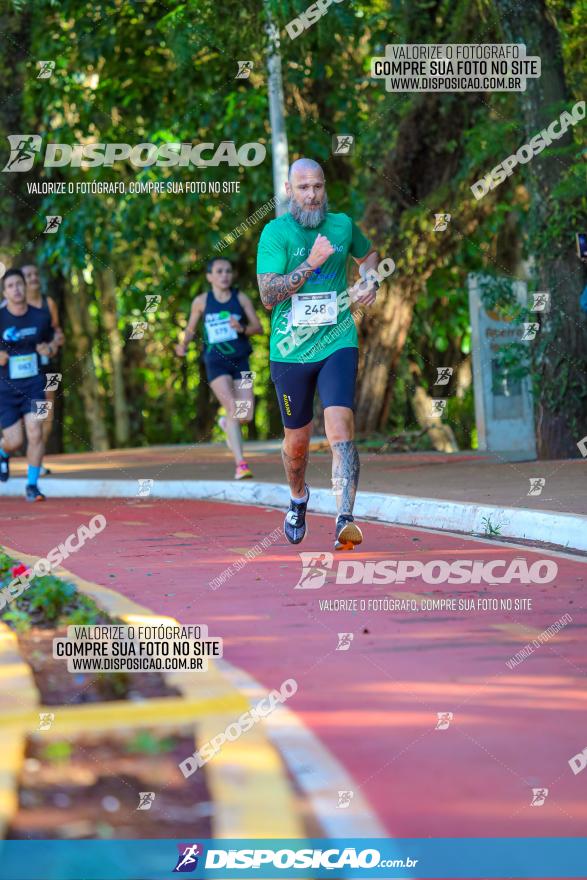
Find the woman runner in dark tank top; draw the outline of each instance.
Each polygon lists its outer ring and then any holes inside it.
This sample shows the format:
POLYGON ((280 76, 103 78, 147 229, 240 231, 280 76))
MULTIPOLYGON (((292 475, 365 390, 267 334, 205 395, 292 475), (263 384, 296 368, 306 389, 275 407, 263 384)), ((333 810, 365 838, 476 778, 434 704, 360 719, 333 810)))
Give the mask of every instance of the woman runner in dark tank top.
POLYGON ((235 480, 252 477, 252 473, 243 455, 241 423, 250 423, 254 416, 254 397, 249 362, 251 347, 248 337, 264 332, 250 299, 236 288, 231 286, 233 274, 231 262, 224 258, 216 257, 208 263, 206 277, 211 289, 193 299, 189 320, 182 343, 176 345, 176 353, 181 357, 185 356, 189 343, 193 340, 198 322, 202 318, 204 329, 204 351, 202 355, 209 385, 227 414, 217 421, 224 433, 227 445, 234 457, 236 466, 235 480))

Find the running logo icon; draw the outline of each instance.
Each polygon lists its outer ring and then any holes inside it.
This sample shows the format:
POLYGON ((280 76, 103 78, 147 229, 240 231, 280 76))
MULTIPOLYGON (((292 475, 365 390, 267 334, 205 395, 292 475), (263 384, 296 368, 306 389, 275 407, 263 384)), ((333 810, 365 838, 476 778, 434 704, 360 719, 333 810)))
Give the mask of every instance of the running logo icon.
POLYGON ((437 722, 435 730, 444 730, 449 729, 450 723, 453 719, 453 712, 437 712, 437 722))
POLYGON ((435 224, 433 230, 435 232, 440 231, 444 231, 447 229, 451 219, 451 214, 445 213, 441 213, 439 214, 435 214, 435 224))
POLYGON ((135 810, 140 811, 150 810, 156 796, 154 792, 139 792, 139 803, 135 810))
POLYGON ((354 633, 338 633, 338 643, 336 649, 338 651, 347 651, 351 648, 351 643, 354 637, 354 633))
POLYGON ((177 844, 179 854, 176 866, 173 870, 174 873, 183 873, 194 872, 198 863, 198 857, 203 856, 203 847, 199 844, 187 844, 177 844))
POLYGON ((350 805, 351 801, 354 796, 354 791, 350 790, 346 791, 342 790, 338 790, 338 799, 337 808, 343 809, 347 809, 350 805))
POLYGON ((548 788, 532 788, 532 800, 530 806, 534 806, 539 807, 544 805, 546 797, 548 796, 549 790, 548 788))
POLYGON ((50 390, 57 390, 62 379, 62 373, 47 373, 45 378, 46 380, 45 391, 50 390))
POLYGON ((37 135, 16 134, 8 136, 11 152, 10 156, 6 164, 2 170, 5 172, 25 172, 30 170, 33 166, 35 159, 35 155, 39 153, 42 141, 41 136, 37 135))
POLYGON ((237 74, 235 78, 242 79, 249 79, 251 71, 253 67, 253 61, 247 60, 245 61, 239 61, 237 62, 239 66, 237 74))
POLYGON ((39 713, 39 731, 45 731, 50 730, 55 717, 55 713, 39 713))
POLYGON ((354 151, 354 136, 350 135, 334 135, 332 139, 332 151, 334 155, 351 155, 354 151))
POLYGON ((129 338, 131 340, 143 339, 146 331, 149 326, 147 322, 141 321, 133 321, 132 324, 133 329, 129 338))
POLYGON ((43 233, 56 233, 61 225, 62 220, 62 216, 58 215, 50 215, 46 217, 46 225, 43 233))
POLYGON ((39 72, 36 79, 49 79, 55 69, 55 61, 38 61, 37 64, 39 72))
POLYGON ((521 338, 522 341, 530 341, 534 340, 540 328, 539 323, 523 323, 523 327, 524 329, 521 338))
POLYGON ((540 312, 547 311, 549 306, 550 300, 550 293, 547 291, 540 291, 532 294, 533 298, 533 302, 530 310, 533 312, 540 312))
POLYGON ((446 407, 447 401, 446 399, 437 398, 430 401, 430 417, 441 418, 444 412, 446 407))
POLYGON ((53 406, 53 402, 45 400, 37 400, 39 399, 31 401, 34 405, 34 409, 32 411, 33 416, 37 420, 46 420, 53 406))
POLYGON ((434 384, 437 385, 446 385, 448 384, 453 373, 453 368, 449 367, 437 367, 437 378, 434 384))
POLYGON ((143 311, 148 314, 156 312, 159 305, 161 301, 161 295, 152 295, 145 295, 146 303, 145 307, 143 311))
POLYGON ((530 487, 527 496, 540 496, 544 487, 546 482, 546 478, 529 478, 530 487))
POLYGON ((302 573, 299 580, 294 589, 319 589, 324 585, 328 573, 328 569, 332 569, 334 558, 332 553, 328 552, 319 553, 309 552, 303 552, 299 554, 302 564, 302 573), (319 566, 321 562, 324 567, 319 566))
POLYGON ((255 371, 241 371, 241 377, 239 386, 239 389, 251 389, 253 386, 253 381, 256 374, 255 371))
POLYGON ((138 479, 138 486, 137 497, 148 497, 150 496, 154 481, 153 479, 138 479))

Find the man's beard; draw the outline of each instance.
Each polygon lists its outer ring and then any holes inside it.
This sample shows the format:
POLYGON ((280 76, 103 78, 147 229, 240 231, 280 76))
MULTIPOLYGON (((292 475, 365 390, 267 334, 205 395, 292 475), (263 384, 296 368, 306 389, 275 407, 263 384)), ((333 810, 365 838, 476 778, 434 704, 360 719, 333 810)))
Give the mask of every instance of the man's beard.
POLYGON ((322 204, 317 208, 309 209, 305 209, 296 201, 294 197, 290 197, 288 208, 294 220, 304 227, 309 228, 315 228, 320 225, 325 218, 328 211, 328 201, 325 194, 322 204))

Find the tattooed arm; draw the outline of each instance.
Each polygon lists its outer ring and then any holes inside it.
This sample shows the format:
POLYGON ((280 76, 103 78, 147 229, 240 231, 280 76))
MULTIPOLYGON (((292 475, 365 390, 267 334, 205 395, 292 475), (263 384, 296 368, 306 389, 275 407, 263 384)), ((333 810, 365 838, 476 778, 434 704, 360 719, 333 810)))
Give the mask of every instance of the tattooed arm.
POLYGON ((275 306, 295 294, 298 290, 313 273, 316 268, 324 264, 329 257, 334 253, 334 249, 329 241, 325 236, 318 234, 307 259, 289 274, 265 273, 257 275, 261 299, 266 308, 270 310, 275 306))
POLYGON ((286 275, 282 275, 275 273, 266 273, 257 275, 261 299, 265 307, 270 310, 276 305, 296 293, 309 277, 313 274, 314 270, 306 260, 292 272, 286 275))

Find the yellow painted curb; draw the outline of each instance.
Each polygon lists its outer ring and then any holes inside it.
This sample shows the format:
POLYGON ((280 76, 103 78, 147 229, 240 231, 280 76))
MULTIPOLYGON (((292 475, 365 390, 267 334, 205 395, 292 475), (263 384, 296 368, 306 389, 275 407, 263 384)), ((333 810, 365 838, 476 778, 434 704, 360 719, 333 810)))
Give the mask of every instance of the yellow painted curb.
MULTIPOLYGON (((66 734, 152 726, 177 728, 201 719, 202 714, 223 711, 227 708, 236 716, 246 710, 249 704, 244 697, 235 694, 228 701, 226 697, 214 699, 199 699, 191 700, 180 697, 166 697, 133 701, 122 700, 68 705, 53 705, 49 707, 55 718, 49 731, 42 731, 43 738, 59 738, 66 734)), ((6 729, 16 726, 23 727, 31 731, 39 722, 38 712, 16 708, 4 713, 6 729)))
MULTIPOLYGON (((281 758, 266 736, 263 722, 256 724, 235 742, 227 742, 205 767, 205 775, 215 808, 212 819, 213 837, 218 838, 302 838, 306 836, 293 789, 281 758)), ((178 688, 189 706, 199 704, 202 708, 189 718, 196 723, 195 745, 197 750, 237 720, 251 706, 248 700, 222 673, 210 657, 207 672, 165 671, 164 677, 169 686, 178 688)), ((90 597, 102 610, 128 624, 147 623, 153 625, 179 623, 173 618, 159 615, 111 589, 82 579, 67 569, 59 568, 54 572, 57 576, 74 583, 80 592, 90 597)), ((94 707, 86 704, 82 707, 65 707, 79 731, 82 712, 91 711, 94 707)), ((32 567, 38 558, 5 546, 5 552, 32 567)), ((119 701, 121 707, 148 706, 171 698, 161 698, 139 704, 119 701)), ((119 712, 110 710, 118 719, 117 726, 121 726, 119 712)), ((56 716, 64 707, 53 709, 56 716)))
POLYGON ((18 780, 24 759, 26 724, 8 726, 5 722, 6 714, 13 709, 17 700, 21 711, 33 719, 35 724, 39 723, 38 707, 39 703, 39 695, 29 668, 20 657, 17 639, 12 630, 0 620, 0 840, 5 837, 7 827, 18 807, 17 794, 18 780))

